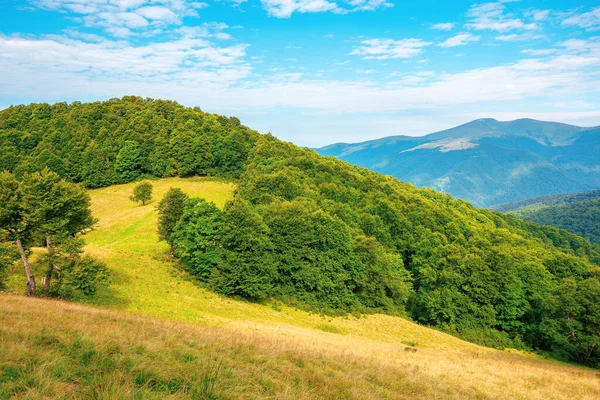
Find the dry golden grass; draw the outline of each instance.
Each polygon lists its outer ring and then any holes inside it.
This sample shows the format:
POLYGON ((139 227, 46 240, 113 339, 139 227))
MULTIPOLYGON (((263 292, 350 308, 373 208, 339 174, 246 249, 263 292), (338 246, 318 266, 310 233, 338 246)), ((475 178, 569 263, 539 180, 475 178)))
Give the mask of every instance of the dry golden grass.
MULTIPOLYGON (((325 317, 274 304, 260 305, 226 298, 208 291, 180 272, 176 264, 166 261, 166 244, 157 242, 155 201, 145 206, 134 205, 128 198, 134 185, 129 184, 91 191, 92 206, 99 223, 96 229, 86 235, 87 252, 105 261, 112 274, 111 283, 92 301, 94 305, 118 310, 112 311, 87 306, 5 295, 0 297, 0 383, 7 365, 16 365, 39 377, 28 381, 21 398, 61 397, 126 398, 163 398, 168 396, 198 398, 475 398, 571 399, 600 398, 600 379, 595 371, 545 360, 536 355, 487 349, 396 317, 373 315, 361 317, 325 317), (67 371, 84 363, 86 357, 92 357, 80 374, 88 378, 74 377, 67 371), (45 350, 42 332, 50 333, 51 351, 45 350), (84 342, 93 356, 80 355, 79 341, 84 342), (104 367, 98 355, 109 357, 114 371, 104 367), (42 309, 52 310, 47 317, 40 313, 42 309), (143 348, 142 354, 137 354, 135 348, 143 348)), ((231 197, 234 185, 198 178, 153 180, 155 199, 160 199, 170 186, 180 187, 191 196, 202 196, 221 206, 231 197)), ((22 290, 21 270, 16 265, 11 282, 12 288, 22 290)), ((22 383, 27 380, 12 377, 22 383)))
POLYGON ((442 350, 417 348, 416 352, 406 351, 407 346, 400 343, 385 343, 351 336, 305 330, 301 328, 256 330, 243 327, 206 327, 149 318, 72 303, 0 294, 0 398, 38 399, 43 398, 96 398, 100 399, 151 398, 263 398, 292 399, 388 398, 543 399, 600 399, 600 380, 594 371, 551 363, 531 357, 479 348, 471 350, 442 350))

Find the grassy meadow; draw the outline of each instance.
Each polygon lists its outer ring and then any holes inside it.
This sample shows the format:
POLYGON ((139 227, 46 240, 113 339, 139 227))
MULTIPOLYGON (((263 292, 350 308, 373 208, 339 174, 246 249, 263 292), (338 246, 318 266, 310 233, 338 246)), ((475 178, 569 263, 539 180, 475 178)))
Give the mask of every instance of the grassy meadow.
MULTIPOLYGON (((256 304, 224 297, 210 292, 181 272, 176 263, 167 260, 167 244, 157 242, 155 206, 169 187, 179 187, 193 197, 203 197, 221 207, 232 195, 234 184, 199 178, 184 179, 171 178, 154 181, 153 201, 143 206, 129 201, 134 184, 120 185, 91 191, 93 215, 99 220, 96 229, 86 234, 86 252, 105 262, 111 274, 110 282, 86 305, 0 294, 0 398, 36 399, 41 398, 279 398, 461 398, 586 399, 600 398, 600 377, 597 371, 546 360, 536 355, 484 348, 396 317, 376 315, 359 317, 325 317, 289 308, 278 303, 256 304)), ((9 290, 23 292, 22 265, 16 264, 11 271, 9 290)))

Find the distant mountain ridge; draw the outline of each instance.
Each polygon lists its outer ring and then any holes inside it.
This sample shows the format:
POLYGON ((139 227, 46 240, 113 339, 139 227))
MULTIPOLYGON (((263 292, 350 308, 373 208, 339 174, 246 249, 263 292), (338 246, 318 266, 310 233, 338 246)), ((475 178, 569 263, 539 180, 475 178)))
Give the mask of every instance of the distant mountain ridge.
POLYGON ((600 127, 587 128, 561 123, 522 119, 504 122, 488 118, 477 120, 446 130, 420 137, 402 136, 392 136, 355 144, 337 143, 317 149, 320 154, 331 156, 392 176, 419 186, 429 187, 467 200, 480 207, 486 207, 545 195, 587 191, 600 188, 600 127))
POLYGON ((542 225, 558 227, 584 237, 594 243, 600 244, 600 190, 588 191, 590 192, 544 196, 518 202, 500 205, 492 208, 495 210, 508 213, 523 219, 542 225))
POLYGON ((592 190, 592 191, 580 193, 571 193, 555 195, 547 195, 512 203, 502 204, 490 207, 492 210, 509 213, 524 210, 536 209, 555 206, 569 205, 572 204, 600 199, 600 190, 592 190))

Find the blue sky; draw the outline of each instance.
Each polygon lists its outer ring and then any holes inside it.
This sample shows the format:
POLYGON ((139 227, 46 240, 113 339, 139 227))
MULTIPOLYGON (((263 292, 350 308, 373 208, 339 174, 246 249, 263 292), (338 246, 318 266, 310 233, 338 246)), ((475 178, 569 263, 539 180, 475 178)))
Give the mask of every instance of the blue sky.
POLYGON ((0 107, 31 102, 83 101, 100 100, 130 94, 173 100, 211 112, 238 116, 246 125, 301 145, 318 146, 341 141, 353 142, 397 134, 422 135, 485 116, 505 120, 523 117, 560 121, 587 126, 600 125, 600 5, 597 1, 533 0, 489 2, 458 1, 324 0, 4 0, 0 1, 0 107))

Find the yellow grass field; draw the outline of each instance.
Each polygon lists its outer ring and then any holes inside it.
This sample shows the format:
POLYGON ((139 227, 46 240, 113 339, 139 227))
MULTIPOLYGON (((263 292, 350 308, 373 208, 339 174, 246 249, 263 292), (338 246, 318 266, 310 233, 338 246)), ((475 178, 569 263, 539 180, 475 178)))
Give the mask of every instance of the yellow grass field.
MULTIPOLYGON (((600 374, 596 371, 546 360, 536 355, 484 348, 397 317, 374 315, 360 317, 324 317, 273 303, 260 305, 222 297, 207 290, 180 271, 177 264, 166 260, 167 245, 157 241, 155 206, 169 187, 180 187, 191 196, 203 197, 221 206, 232 196, 234 184, 201 178, 154 180, 154 201, 144 206, 129 201, 134 183, 91 191, 93 215, 99 219, 96 229, 85 235, 87 252, 105 262, 111 273, 111 284, 99 291, 92 304, 84 305, 0 294, 0 398, 9 394, 19 398, 229 398, 385 398, 600 399, 600 374)), ((22 292, 21 266, 16 264, 11 272, 10 290, 22 292)))

